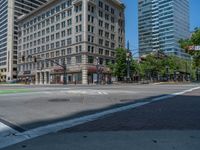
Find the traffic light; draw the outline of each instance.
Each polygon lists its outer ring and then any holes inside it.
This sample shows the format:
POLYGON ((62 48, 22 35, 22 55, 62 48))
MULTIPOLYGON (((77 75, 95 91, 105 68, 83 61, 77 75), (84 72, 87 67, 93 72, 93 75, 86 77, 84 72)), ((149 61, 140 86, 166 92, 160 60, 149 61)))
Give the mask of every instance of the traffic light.
POLYGON ((26 61, 25 60, 25 56, 23 54, 22 58, 22 62, 26 61))

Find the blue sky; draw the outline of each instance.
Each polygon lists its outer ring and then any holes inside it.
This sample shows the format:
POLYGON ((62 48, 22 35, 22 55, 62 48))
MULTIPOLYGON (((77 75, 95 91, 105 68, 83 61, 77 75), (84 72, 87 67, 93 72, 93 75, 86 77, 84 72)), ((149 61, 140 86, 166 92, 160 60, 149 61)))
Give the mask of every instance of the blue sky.
MULTIPOLYGON (((138 47, 138 31, 137 14, 137 1, 139 0, 122 0, 122 2, 124 2, 126 6, 126 40, 129 40, 130 42, 130 49, 137 49, 138 47)), ((200 27, 200 0, 189 0, 190 2, 190 28, 191 32, 195 27, 200 27)))

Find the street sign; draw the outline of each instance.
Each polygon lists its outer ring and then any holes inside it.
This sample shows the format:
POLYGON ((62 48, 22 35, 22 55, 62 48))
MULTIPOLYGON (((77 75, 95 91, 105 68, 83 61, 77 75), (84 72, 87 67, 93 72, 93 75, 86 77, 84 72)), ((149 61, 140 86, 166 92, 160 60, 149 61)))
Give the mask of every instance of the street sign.
POLYGON ((192 45, 194 46, 189 46, 189 50, 194 51, 200 51, 200 45, 198 46, 196 46, 192 45))
POLYGON ((23 71, 25 72, 22 74, 27 75, 31 74, 31 71, 23 71))

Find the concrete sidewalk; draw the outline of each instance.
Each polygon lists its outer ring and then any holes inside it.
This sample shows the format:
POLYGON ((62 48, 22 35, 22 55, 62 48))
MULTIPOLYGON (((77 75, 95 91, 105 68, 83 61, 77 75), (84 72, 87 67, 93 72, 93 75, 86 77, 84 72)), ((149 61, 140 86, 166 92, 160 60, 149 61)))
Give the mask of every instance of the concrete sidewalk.
POLYGON ((183 131, 174 131, 163 130, 159 131, 129 131, 107 132, 90 132, 72 133, 62 132, 48 135, 44 136, 9 147, 3 150, 6 150, 47 150, 199 150, 200 144, 200 131, 191 130, 183 131))

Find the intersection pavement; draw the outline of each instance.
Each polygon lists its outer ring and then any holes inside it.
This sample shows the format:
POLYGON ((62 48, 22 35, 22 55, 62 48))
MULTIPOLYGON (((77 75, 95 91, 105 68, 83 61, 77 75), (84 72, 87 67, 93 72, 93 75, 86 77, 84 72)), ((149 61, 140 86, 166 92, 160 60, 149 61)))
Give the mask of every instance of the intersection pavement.
MULTIPOLYGON (((40 137, 29 141, 25 141, 25 146, 22 143, 10 148, 13 149, 27 148, 26 142, 30 142, 29 149, 42 149, 42 146, 37 148, 40 144, 44 146, 43 148, 48 145, 48 141, 53 139, 58 136, 62 139, 57 141, 54 146, 58 146, 57 149, 61 148, 59 144, 67 146, 65 148, 74 149, 71 147, 64 144, 68 143, 72 137, 72 139, 80 135, 85 135, 82 133, 94 134, 94 139, 90 141, 95 145, 95 135, 102 135, 102 139, 106 137, 119 136, 121 133, 124 137, 130 127, 129 137, 134 138, 135 134, 130 134, 139 130, 151 130, 148 132, 145 131, 141 134, 148 134, 154 130, 162 130, 163 134, 168 130, 183 130, 185 126, 191 126, 187 129, 187 133, 174 132, 173 134, 177 137, 182 134, 191 134, 192 137, 196 137, 191 130, 199 130, 199 126, 195 124, 199 123, 199 119, 197 115, 199 116, 199 96, 200 91, 196 88, 194 92, 187 89, 193 89, 200 86, 196 84, 181 84, 179 85, 139 85, 135 86, 129 85, 125 86, 120 85, 116 86, 69 86, 65 87, 61 86, 54 87, 50 86, 49 87, 21 86, 16 88, 29 89, 32 91, 27 93, 7 94, 0 95, 0 123, 3 119, 2 127, 5 123, 12 129, 7 129, 8 133, 16 134, 12 131, 15 129, 20 133, 27 132, 34 129, 47 126, 51 124, 85 116, 132 104, 142 103, 142 104, 158 97, 165 97, 174 93, 179 93, 183 91, 192 92, 190 96, 185 95, 181 97, 180 95, 178 96, 179 100, 169 97, 171 104, 166 101, 159 105, 161 106, 156 106, 157 102, 148 105, 153 105, 152 108, 142 106, 136 109, 130 110, 136 112, 119 112, 119 115, 115 114, 106 120, 102 121, 101 119, 93 122, 86 123, 86 124, 71 128, 58 133, 40 137), (172 110, 173 106, 184 108, 185 104, 187 106, 183 112, 183 116, 186 116, 186 121, 179 113, 178 118, 170 119, 171 115, 175 117, 178 111, 172 110), (195 107, 195 111, 191 113, 191 108, 195 107), (39 145, 32 145, 38 140, 39 145), (64 143, 66 135, 69 140, 64 143), (150 110, 158 110, 157 112, 153 112, 150 110), (187 103, 191 98, 191 101, 188 105, 187 103), (180 127, 179 123, 184 125, 180 127), (164 114, 165 119, 162 120, 164 114), (184 99, 182 104, 181 99, 184 99), (128 114, 130 114, 135 114, 132 116, 128 114), (140 108, 143 110, 138 111, 140 108), (133 120, 131 123, 128 121, 133 120), (156 122, 150 122, 154 120, 156 122)), ((2 87, 2 89, 14 89, 17 87, 2 87)), ((159 131, 154 133, 157 134, 163 138, 159 131)), ((138 136, 142 133, 137 131, 138 136)), ((0 135, 4 133, 4 137, 6 133, 2 132, 0 135)), ((82 139, 86 141, 87 137, 82 139)), ((97 136, 96 140, 101 137, 97 136)), ((81 139, 77 139, 82 143, 81 139)), ((114 144, 112 140, 110 144, 114 144)), ((194 145, 196 141, 192 141, 194 145)), ((198 131, 194 133, 200 133, 198 131)), ((72 140, 71 143, 73 145, 72 140)))

